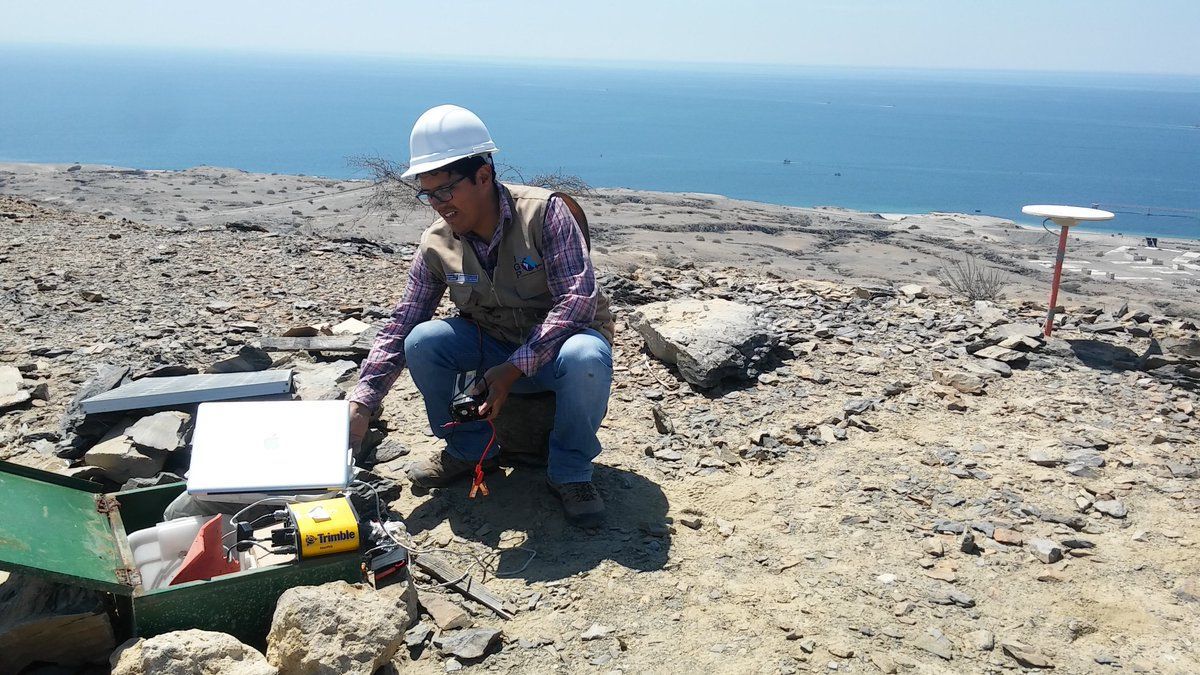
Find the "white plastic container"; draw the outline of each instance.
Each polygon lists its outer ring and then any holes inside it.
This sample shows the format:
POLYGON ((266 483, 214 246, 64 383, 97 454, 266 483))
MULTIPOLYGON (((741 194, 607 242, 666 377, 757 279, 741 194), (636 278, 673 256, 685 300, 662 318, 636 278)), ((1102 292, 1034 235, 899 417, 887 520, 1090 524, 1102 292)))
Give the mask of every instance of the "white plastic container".
POLYGON ((148 528, 128 534, 128 540, 136 566, 141 577, 143 588, 150 590, 166 587, 175 575, 202 526, 214 516, 195 516, 181 518, 161 523, 152 528, 148 528))

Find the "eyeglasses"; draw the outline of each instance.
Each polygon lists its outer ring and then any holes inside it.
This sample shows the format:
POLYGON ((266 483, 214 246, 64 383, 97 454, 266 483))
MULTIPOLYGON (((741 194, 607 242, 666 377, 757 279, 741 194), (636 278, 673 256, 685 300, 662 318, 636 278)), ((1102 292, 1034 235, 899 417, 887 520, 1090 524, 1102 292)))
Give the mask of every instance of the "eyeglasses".
POLYGON ((446 203, 452 199, 454 187, 460 182, 466 178, 466 176, 461 176, 443 186, 433 190, 420 190, 416 193, 416 197, 423 205, 432 206, 433 202, 442 203, 446 203))

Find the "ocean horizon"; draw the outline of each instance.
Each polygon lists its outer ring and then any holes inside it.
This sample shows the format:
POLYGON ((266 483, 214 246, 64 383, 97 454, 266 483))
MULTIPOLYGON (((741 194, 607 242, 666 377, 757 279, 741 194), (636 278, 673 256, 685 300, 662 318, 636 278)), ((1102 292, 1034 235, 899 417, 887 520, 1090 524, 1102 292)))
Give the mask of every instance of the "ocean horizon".
POLYGON ((701 192, 793 206, 836 206, 883 213, 965 212, 999 216, 1032 226, 1039 222, 1019 213, 1023 204, 1055 203, 1102 207, 1118 214, 1115 220, 1090 226, 1093 231, 1200 239, 1200 77, 1178 75, 879 69, 685 64, 617 64, 441 61, 357 56, 307 56, 0 45, 7 67, 0 72, 0 161, 97 163, 148 169, 181 169, 199 165, 344 178, 365 178, 350 160, 358 155, 406 160, 409 128, 423 109, 451 101, 479 113, 501 149, 496 159, 528 176, 558 171, 579 176, 592 185, 673 192, 701 192))

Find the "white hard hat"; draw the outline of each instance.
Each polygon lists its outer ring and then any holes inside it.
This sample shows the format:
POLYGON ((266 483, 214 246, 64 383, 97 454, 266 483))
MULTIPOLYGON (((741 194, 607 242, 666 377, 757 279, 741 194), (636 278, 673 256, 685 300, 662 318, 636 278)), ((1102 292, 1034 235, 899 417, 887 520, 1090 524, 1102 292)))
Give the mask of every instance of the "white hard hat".
POLYGON ((440 168, 457 160, 473 156, 493 153, 498 151, 486 127, 479 117, 467 109, 454 105, 441 105, 424 112, 415 123, 410 136, 410 155, 409 168, 402 174, 402 178, 409 178, 440 168))

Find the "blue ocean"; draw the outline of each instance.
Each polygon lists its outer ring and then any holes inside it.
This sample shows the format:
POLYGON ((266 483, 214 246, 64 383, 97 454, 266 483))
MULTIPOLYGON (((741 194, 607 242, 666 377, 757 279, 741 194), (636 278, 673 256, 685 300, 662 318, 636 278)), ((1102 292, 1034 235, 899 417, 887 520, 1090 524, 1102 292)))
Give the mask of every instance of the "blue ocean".
POLYGON ((912 213, 938 210, 997 215, 1036 224, 1019 213, 1023 203, 1094 205, 1117 212, 1117 219, 1094 229, 1200 239, 1200 78, 1183 76, 604 64, 445 62, 356 57, 325 57, 0 46, 0 161, 102 163, 143 168, 183 168, 204 164, 258 171, 361 178, 347 158, 362 154, 405 160, 410 124, 426 108, 449 101, 471 108, 485 120, 502 151, 496 159, 529 175, 556 170, 578 175, 595 186, 706 192, 787 205, 834 205, 873 211, 912 213))

